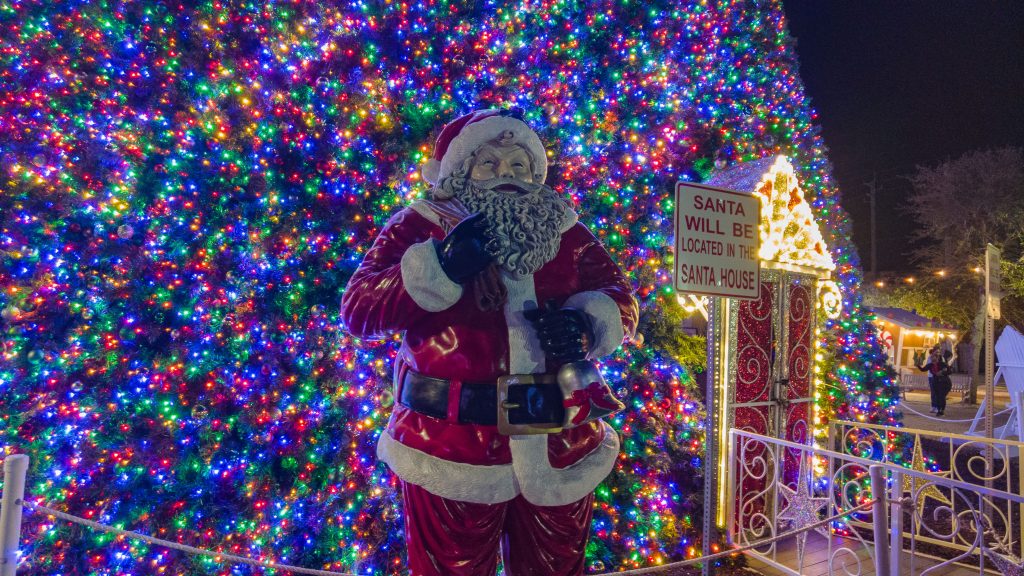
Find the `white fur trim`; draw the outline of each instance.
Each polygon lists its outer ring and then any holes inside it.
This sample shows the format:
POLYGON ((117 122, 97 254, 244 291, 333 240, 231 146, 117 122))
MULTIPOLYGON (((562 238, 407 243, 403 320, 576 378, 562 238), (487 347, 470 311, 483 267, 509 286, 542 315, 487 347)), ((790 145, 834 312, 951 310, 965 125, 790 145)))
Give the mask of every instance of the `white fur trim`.
POLYGON ((548 435, 519 435, 510 437, 510 447, 512 454, 512 466, 522 494, 527 501, 540 506, 555 506, 568 504, 579 500, 594 490, 609 474, 619 453, 619 441, 616 433, 606 422, 600 421, 605 433, 602 442, 591 452, 574 464, 565 468, 555 468, 550 465, 547 453, 548 435))
POLYGON ((601 292, 595 291, 588 291, 575 294, 565 301, 564 306, 582 310, 588 315, 595 337, 595 341, 591 347, 588 358, 593 359, 609 354, 620 346, 625 335, 620 309, 611 297, 601 292))
POLYGON ((423 242, 411 245, 401 257, 401 275, 405 289, 415 303, 428 312, 438 312, 453 306, 463 295, 463 287, 447 277, 440 266, 435 247, 437 240, 432 238, 423 242))
POLYGON ((533 275, 528 275, 520 279, 516 279, 506 271, 502 269, 502 279, 508 291, 508 297, 504 309, 504 314, 508 330, 509 354, 509 373, 514 374, 523 374, 540 373, 545 371, 545 356, 531 323, 525 318, 524 310, 538 308, 533 275))
MULTIPOLYGON (((434 181, 427 180, 430 184, 435 184, 450 174, 457 168, 474 152, 482 145, 495 139, 507 130, 513 132, 516 142, 524 146, 530 153, 538 165, 533 167, 536 182, 544 182, 547 171, 547 159, 544 147, 536 133, 525 123, 515 118, 506 116, 491 116, 465 126, 456 137, 452 139, 442 159, 434 181)), ((425 178, 430 174, 423 172, 425 178)))
POLYGON ((415 211, 432 223, 443 229, 444 227, 440 217, 435 210, 432 209, 427 202, 417 199, 410 204, 408 207, 415 211))
POLYGON ((565 203, 565 216, 560 229, 560 233, 564 233, 574 226, 578 221, 578 215, 570 205, 567 200, 565 203))
POLYGON ((432 185, 437 183, 439 180, 439 175, 441 164, 438 160, 432 158, 421 168, 421 174, 425 181, 432 185))
POLYGON ((508 501, 516 497, 519 493, 511 464, 484 466, 447 461, 402 444, 385 431, 379 438, 376 451, 378 459, 387 463, 391 470, 403 480, 417 485, 436 495, 449 499, 475 503, 492 504, 508 501))

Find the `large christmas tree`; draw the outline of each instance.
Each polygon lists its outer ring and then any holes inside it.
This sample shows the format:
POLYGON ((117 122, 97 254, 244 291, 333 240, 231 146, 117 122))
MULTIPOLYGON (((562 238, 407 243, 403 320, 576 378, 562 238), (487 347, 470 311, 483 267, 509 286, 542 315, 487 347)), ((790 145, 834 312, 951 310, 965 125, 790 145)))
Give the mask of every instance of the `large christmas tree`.
MULTIPOLYGON (((550 150, 549 182, 567 195, 635 283, 643 314, 639 337, 606 362, 607 376, 630 407, 613 422, 624 438, 621 462, 599 490, 588 561, 593 572, 668 562, 698 553, 704 441, 702 391, 695 379, 703 349, 676 330, 682 313, 671 287, 672 189, 678 179, 701 181, 716 169, 782 152, 793 158, 837 264, 845 312, 825 330, 824 414, 891 422, 891 391, 867 314, 859 308, 857 258, 778 1, 600 1, 459 3, 450 1, 317 3, 302 2, 49 2, 0 0, 0 425, 4 454, 30 454, 30 499, 94 520, 192 545, 285 563, 368 574, 402 574, 401 513, 394 479, 373 453, 392 401, 390 366, 397 342, 367 343, 349 337, 337 321, 341 290, 385 219, 396 207, 426 192, 418 173, 442 124, 480 107, 521 107, 550 150)), ((27 574, 251 574, 261 569, 227 566, 29 514, 24 535, 27 574)))

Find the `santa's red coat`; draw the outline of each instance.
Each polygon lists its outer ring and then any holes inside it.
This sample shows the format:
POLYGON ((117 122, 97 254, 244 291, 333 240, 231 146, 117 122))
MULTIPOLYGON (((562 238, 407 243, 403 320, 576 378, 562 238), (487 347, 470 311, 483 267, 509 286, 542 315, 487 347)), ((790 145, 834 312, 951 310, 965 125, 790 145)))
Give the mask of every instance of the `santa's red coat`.
POLYGON ((444 498, 489 504, 506 501, 520 494, 535 504, 552 506, 573 503, 588 494, 610 471, 619 452, 618 435, 601 420, 555 434, 514 436, 499 435, 495 426, 458 424, 453 418, 458 406, 458 388, 461 383, 495 381, 502 375, 553 372, 523 311, 552 300, 585 311, 596 334, 589 358, 601 357, 619 347, 625 335, 633 335, 639 312, 628 282, 602 245, 568 207, 557 256, 534 274, 518 279, 502 273, 510 298, 502 311, 480 311, 470 290, 450 281, 440 268, 434 246, 445 235, 442 205, 419 201, 395 214, 386 224, 346 288, 341 305, 342 319, 353 336, 375 339, 405 330, 394 372, 408 368, 425 375, 453 381, 448 421, 414 412, 396 401, 388 426, 379 439, 377 454, 400 477, 444 498))

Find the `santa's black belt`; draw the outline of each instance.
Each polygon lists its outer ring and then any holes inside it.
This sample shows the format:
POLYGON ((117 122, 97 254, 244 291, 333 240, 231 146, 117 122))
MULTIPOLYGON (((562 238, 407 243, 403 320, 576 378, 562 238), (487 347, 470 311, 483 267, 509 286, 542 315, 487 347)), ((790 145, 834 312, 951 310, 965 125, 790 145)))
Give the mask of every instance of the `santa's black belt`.
MULTIPOLYGON (((536 375, 544 383, 517 384, 508 386, 505 404, 509 423, 515 425, 525 424, 560 423, 565 419, 562 393, 553 375, 536 375)), ((449 419, 449 399, 453 382, 448 380, 426 376, 407 369, 400 387, 399 402, 411 410, 439 419, 449 419)), ((460 382, 458 386, 458 413, 451 415, 452 419, 463 424, 498 425, 498 382, 460 382)))

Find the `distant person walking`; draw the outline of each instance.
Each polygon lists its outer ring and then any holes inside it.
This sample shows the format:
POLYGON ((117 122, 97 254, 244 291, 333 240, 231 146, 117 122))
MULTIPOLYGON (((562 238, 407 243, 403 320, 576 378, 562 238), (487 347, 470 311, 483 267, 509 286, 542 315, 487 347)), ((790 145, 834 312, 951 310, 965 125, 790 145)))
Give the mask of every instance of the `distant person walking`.
POLYGON ((915 366, 920 370, 928 373, 928 379, 931 398, 932 410, 939 416, 943 416, 946 405, 946 397, 952 387, 948 359, 952 354, 948 351, 944 354, 940 352, 940 348, 937 343, 929 351, 926 359, 923 354, 915 356, 915 366))

